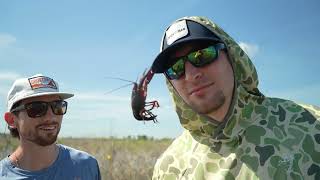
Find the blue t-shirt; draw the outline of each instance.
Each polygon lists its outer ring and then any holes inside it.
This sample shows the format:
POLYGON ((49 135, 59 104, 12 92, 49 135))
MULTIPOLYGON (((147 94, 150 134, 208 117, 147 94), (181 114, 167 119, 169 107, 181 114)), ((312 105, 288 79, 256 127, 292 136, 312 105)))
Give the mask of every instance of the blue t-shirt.
POLYGON ((59 144, 59 154, 55 162, 49 167, 45 169, 37 171, 30 171, 21 169, 12 164, 9 158, 7 157, 0 161, 0 180, 5 179, 24 180, 28 179, 37 180, 100 180, 101 178, 98 163, 96 159, 87 153, 82 151, 77 150, 67 146, 59 144))

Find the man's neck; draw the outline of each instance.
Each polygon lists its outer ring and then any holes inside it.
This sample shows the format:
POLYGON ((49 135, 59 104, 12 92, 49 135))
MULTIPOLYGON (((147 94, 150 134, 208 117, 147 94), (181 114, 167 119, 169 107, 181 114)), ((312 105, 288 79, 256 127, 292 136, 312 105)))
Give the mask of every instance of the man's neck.
POLYGON ((21 169, 32 171, 35 171, 47 168, 54 163, 58 156, 59 150, 58 146, 55 143, 51 145, 47 146, 40 146, 30 142, 28 143, 21 143, 15 151, 15 152, 11 154, 9 158, 10 158, 11 162, 21 169))

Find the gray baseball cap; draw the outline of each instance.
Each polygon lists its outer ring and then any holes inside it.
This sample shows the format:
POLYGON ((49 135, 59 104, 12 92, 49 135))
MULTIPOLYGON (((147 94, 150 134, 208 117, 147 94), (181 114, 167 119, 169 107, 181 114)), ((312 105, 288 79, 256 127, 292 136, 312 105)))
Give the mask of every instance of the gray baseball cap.
POLYGON ((161 45, 160 52, 155 59, 152 65, 153 72, 158 73, 163 73, 166 69, 170 59, 169 56, 176 48, 186 43, 195 41, 198 42, 222 42, 220 38, 213 32, 203 25, 197 22, 190 19, 181 19, 176 21, 168 27, 162 39, 161 45))
POLYGON ((48 95, 57 95, 61 97, 61 99, 66 99, 71 97, 75 95, 74 94, 63 92, 59 92, 59 88, 58 83, 51 78, 49 77, 44 76, 41 74, 37 74, 30 77, 18 79, 14 82, 11 88, 8 93, 7 100, 7 110, 9 113, 14 104, 20 101, 28 98, 41 96, 48 95))

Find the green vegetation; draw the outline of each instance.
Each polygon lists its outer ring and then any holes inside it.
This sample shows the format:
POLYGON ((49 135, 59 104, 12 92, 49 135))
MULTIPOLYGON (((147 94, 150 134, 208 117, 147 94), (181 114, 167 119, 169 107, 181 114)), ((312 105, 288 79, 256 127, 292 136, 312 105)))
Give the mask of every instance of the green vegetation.
MULTIPOLYGON (((60 138, 57 142, 89 153, 96 157, 99 163, 102 179, 107 180, 150 180, 152 175, 153 168, 156 160, 161 154, 171 143, 173 139, 154 139, 143 135, 141 135, 136 137, 130 136, 121 139, 112 137, 108 138, 60 138)), ((12 138, 8 135, 0 134, 0 158, 2 159, 13 151, 17 147, 18 143, 17 139, 12 138)))

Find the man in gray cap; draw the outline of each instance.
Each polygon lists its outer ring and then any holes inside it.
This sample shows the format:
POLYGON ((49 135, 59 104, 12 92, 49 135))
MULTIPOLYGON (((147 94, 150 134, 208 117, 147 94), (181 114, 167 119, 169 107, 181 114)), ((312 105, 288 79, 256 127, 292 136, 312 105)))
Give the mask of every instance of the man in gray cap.
POLYGON ((12 136, 18 138, 20 143, 16 150, 7 157, 0 161, 0 179, 4 178, 9 179, 54 179, 58 180, 65 179, 101 179, 98 164, 96 159, 90 155, 86 153, 60 144, 56 144, 57 137, 59 133, 63 116, 67 111, 68 103, 64 100, 73 96, 73 94, 63 92, 59 92, 59 88, 58 83, 49 77, 38 74, 31 77, 18 79, 13 83, 12 87, 9 91, 7 99, 7 111, 4 116, 6 122, 12 136))
POLYGON ((161 51, 153 63, 152 72, 165 74, 168 88, 173 98, 177 114, 184 129, 183 133, 178 137, 174 141, 156 162, 154 170, 153 179, 192 179, 196 180, 215 179, 320 179, 320 109, 314 106, 298 104, 288 100, 266 97, 258 90, 258 78, 255 68, 250 59, 235 41, 218 26, 206 18, 202 17, 185 17, 177 20, 168 27, 161 42, 161 51))

